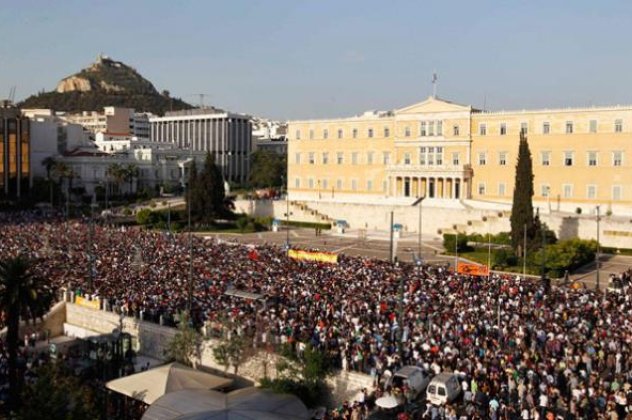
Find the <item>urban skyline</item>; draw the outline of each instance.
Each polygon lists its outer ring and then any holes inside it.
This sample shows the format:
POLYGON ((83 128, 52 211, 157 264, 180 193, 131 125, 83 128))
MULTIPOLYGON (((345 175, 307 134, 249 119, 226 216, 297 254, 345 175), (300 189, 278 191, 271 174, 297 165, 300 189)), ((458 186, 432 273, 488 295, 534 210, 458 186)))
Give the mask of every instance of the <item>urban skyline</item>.
POLYGON ((368 109, 390 109, 425 98, 432 92, 431 79, 434 72, 438 74, 438 96, 490 110, 626 104, 632 103, 632 96, 620 88, 630 82, 632 62, 623 55, 630 30, 626 24, 632 5, 617 1, 602 3, 577 1, 570 10, 564 2, 543 2, 537 7, 520 3, 504 4, 489 1, 442 4, 401 3, 396 6, 381 2, 313 3, 241 1, 207 4, 198 1, 176 6, 166 2, 95 2, 88 17, 80 2, 65 2, 62 6, 29 0, 14 8, 2 8, 4 37, 14 41, 0 46, 3 70, 0 74, 0 96, 6 96, 14 85, 18 101, 40 90, 52 90, 59 80, 90 63, 99 52, 133 65, 157 87, 196 105, 199 93, 209 93, 206 102, 223 108, 278 119, 305 119, 354 115, 368 109))

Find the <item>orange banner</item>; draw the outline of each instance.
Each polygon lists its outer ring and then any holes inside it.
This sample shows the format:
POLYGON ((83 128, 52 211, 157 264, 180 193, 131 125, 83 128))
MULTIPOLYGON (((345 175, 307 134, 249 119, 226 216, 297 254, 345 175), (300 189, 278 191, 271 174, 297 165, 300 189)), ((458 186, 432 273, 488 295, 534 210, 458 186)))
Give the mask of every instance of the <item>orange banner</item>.
POLYGON ((287 252, 289 257, 297 260, 312 261, 337 264, 337 255, 332 253, 320 252, 314 252, 299 250, 292 250, 292 249, 287 252))
POLYGON ((489 270, 487 266, 483 265, 464 263, 459 262, 457 271, 459 274, 463 274, 479 276, 489 276, 489 270))

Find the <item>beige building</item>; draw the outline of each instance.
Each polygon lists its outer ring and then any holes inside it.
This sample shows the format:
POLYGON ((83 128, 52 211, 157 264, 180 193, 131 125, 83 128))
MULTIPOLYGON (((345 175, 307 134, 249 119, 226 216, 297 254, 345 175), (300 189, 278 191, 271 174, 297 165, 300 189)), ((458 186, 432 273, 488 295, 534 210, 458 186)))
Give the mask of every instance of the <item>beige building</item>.
POLYGON ((587 214, 599 205, 615 214, 632 214, 632 174, 630 160, 632 153, 632 106, 497 112, 489 112, 431 97, 423 102, 389 112, 368 112, 352 118, 322 120, 290 121, 288 129, 288 190, 292 199, 384 204, 389 202, 404 204, 422 195, 438 205, 454 203, 480 205, 490 208, 506 208, 512 199, 520 130, 527 135, 532 156, 534 177, 534 202, 543 209, 574 212, 578 207, 587 214))

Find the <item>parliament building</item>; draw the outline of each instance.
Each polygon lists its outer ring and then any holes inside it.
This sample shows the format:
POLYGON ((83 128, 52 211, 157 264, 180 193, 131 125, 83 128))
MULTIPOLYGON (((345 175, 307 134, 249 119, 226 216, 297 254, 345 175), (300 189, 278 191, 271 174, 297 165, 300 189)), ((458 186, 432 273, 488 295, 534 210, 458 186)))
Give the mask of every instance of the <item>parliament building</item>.
POLYGON ((621 106, 492 112, 454 103, 431 96, 425 101, 393 111, 369 112, 351 118, 291 121, 288 128, 288 190, 291 198, 314 200, 322 199, 369 204, 389 201, 400 202, 407 198, 425 197, 430 200, 484 202, 488 205, 510 203, 513 195, 515 170, 521 131, 527 136, 532 157, 534 178, 534 200, 539 206, 570 211, 580 208, 588 212, 598 204, 620 214, 632 214, 632 106, 621 106))

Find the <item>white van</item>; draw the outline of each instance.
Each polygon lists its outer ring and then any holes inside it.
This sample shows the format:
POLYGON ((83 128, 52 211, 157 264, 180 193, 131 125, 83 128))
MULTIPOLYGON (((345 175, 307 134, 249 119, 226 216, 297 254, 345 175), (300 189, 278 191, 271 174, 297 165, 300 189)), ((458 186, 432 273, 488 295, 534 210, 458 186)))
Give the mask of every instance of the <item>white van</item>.
POLYGON ((451 373, 444 372, 435 376, 430 382, 426 391, 426 399, 430 404, 437 405, 442 405, 453 401, 461 394, 461 387, 457 376, 451 373))

